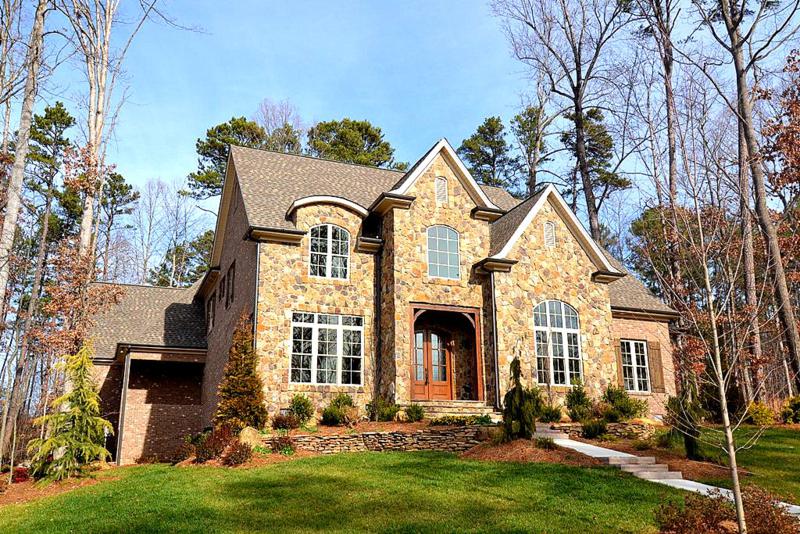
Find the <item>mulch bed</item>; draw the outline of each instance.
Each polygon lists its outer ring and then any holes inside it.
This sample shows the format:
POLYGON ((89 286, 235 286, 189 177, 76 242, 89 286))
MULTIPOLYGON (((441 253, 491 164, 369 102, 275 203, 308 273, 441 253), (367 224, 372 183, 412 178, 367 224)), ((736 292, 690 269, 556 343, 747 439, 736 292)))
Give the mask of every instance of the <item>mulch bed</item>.
MULTIPOLYGON (((705 461, 690 460, 671 450, 656 448, 641 450, 634 448, 631 440, 621 440, 609 442, 578 438, 576 440, 638 456, 654 456, 658 463, 667 464, 672 471, 680 471, 685 479, 692 480, 704 480, 728 476, 729 470, 727 466, 705 461)), ((739 467, 739 475, 744 477, 753 475, 748 471, 739 467)))
POLYGON ((488 443, 479 445, 461 454, 461 458, 485 461, 494 461, 528 463, 553 463, 584 467, 592 467, 604 465, 603 463, 595 459, 567 449, 559 448, 552 450, 537 448, 532 440, 516 440, 511 442, 496 445, 488 443))
MULTIPOLYGON (((5 493, 0 494, 0 507, 13 504, 19 504, 46 497, 56 495, 70 491, 80 487, 90 486, 99 482, 98 478, 90 477, 83 477, 85 478, 70 479, 59 482, 47 483, 39 483, 32 480, 24 482, 12 484, 6 489, 5 493)), ((103 480, 110 480, 106 478, 103 480)))

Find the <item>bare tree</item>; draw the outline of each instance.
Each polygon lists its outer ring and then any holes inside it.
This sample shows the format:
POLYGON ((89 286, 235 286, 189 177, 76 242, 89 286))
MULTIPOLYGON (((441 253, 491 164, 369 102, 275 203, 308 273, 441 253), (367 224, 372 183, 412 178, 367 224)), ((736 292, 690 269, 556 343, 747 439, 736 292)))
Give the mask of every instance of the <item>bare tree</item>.
POLYGON ((603 96, 602 86, 611 79, 610 44, 630 20, 622 2, 607 2, 599 0, 495 0, 492 5, 495 13, 504 19, 505 30, 517 58, 544 74, 551 93, 569 102, 570 118, 574 131, 576 161, 584 195, 591 234, 595 240, 600 238, 599 206, 595 194, 586 147, 586 113, 594 100, 603 96))

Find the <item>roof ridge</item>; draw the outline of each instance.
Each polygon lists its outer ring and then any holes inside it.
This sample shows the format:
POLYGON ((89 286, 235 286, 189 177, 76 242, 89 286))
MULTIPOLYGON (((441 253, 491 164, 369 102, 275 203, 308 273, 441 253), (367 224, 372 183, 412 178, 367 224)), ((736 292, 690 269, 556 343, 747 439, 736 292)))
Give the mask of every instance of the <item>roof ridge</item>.
POLYGON ((328 158, 317 157, 305 154, 283 152, 266 148, 258 148, 231 144, 228 146, 257 151, 272 153, 279 155, 286 156, 303 158, 313 160, 339 164, 348 166, 359 167, 375 170, 400 174, 405 175, 406 171, 402 171, 393 169, 389 169, 371 165, 353 163, 349 162, 345 162, 328 158))
POLYGON ((194 287, 195 283, 194 282, 191 286, 183 287, 158 286, 150 284, 143 284, 120 282, 106 281, 100 280, 96 280, 90 283, 95 284, 99 284, 112 285, 132 287, 136 287, 157 289, 172 290, 189 290, 194 287))
MULTIPOLYGON (((519 208, 525 205, 530 201, 534 199, 538 199, 538 197, 542 194, 544 190, 541 190, 521 201, 503 214, 499 218, 492 222, 493 225, 498 222, 519 208)), ((495 187, 494 185, 490 187, 495 187)))

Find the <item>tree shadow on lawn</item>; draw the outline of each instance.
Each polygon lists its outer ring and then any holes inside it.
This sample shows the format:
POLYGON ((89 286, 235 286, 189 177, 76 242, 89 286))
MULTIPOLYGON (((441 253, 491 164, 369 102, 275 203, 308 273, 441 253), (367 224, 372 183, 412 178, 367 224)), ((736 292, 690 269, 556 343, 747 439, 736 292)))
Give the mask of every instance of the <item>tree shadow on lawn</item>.
POLYGON ((26 520, 17 522, 28 531, 136 532, 257 531, 279 532, 340 531, 423 532, 442 531, 505 532, 537 531, 558 532, 638 532, 654 528, 653 513, 662 500, 678 494, 675 490, 638 480, 608 468, 577 468, 551 464, 492 463, 460 460, 454 455, 439 453, 356 453, 312 458, 255 469, 187 469, 163 467, 134 474, 127 488, 99 484, 91 495, 65 496, 63 502, 51 501, 48 507, 31 508, 26 520))

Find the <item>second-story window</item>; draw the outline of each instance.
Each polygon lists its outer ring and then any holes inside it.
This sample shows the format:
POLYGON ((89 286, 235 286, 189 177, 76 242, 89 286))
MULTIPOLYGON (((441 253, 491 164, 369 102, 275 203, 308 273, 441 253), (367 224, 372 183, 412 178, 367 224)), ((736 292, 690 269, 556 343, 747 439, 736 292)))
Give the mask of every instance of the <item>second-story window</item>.
POLYGON ((459 237, 457 232, 453 229, 446 226, 432 226, 427 229, 428 261, 428 276, 452 279, 460 279, 459 268, 460 264, 459 253, 459 237))
POLYGON ((324 224, 310 228, 310 275, 320 277, 342 279, 348 279, 349 257, 349 249, 350 235, 348 231, 338 226, 330 224, 324 224))

